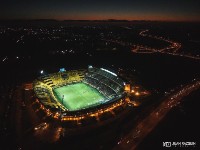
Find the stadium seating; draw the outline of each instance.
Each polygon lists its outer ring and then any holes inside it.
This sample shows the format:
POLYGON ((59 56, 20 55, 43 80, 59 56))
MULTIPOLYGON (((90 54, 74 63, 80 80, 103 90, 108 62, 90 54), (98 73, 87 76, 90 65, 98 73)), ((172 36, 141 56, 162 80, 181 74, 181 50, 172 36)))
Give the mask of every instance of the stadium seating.
POLYGON ((101 93, 107 98, 106 101, 114 100, 115 98, 119 98, 120 94, 121 96, 123 95, 124 87, 124 83, 121 79, 114 75, 113 74, 101 69, 95 68, 93 68, 87 71, 85 70, 74 70, 55 73, 39 77, 34 83, 34 90, 37 96, 45 106, 53 108, 58 108, 62 107, 62 109, 65 109, 57 100, 56 96, 53 90, 55 88, 61 87, 65 85, 74 84, 74 83, 83 82, 98 90, 101 93))

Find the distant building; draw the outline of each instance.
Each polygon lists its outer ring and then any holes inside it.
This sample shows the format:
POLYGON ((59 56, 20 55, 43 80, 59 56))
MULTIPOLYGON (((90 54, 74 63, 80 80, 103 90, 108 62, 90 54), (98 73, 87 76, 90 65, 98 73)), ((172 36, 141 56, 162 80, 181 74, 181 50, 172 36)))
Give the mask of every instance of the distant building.
POLYGON ((126 92, 130 92, 131 90, 131 86, 128 82, 128 84, 125 84, 125 90, 126 92))

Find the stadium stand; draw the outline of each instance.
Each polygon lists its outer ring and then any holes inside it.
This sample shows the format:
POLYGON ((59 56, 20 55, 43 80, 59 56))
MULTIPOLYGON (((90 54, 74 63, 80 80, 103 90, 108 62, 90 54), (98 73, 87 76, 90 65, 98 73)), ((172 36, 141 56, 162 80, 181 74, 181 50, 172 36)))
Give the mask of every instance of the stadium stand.
MULTIPOLYGON (((101 94, 102 94, 107 98, 102 100, 102 104, 113 102, 118 99, 119 99, 124 96, 124 82, 115 74, 105 69, 100 68, 91 68, 87 70, 76 70, 66 71, 54 73, 39 77, 38 79, 34 81, 33 85, 35 93, 38 98, 42 104, 48 108, 52 108, 56 110, 60 110, 61 109, 64 111, 68 110, 57 100, 57 99, 53 89, 64 86, 76 83, 83 82, 98 90, 101 94)), ((77 114, 82 113, 82 111, 78 112, 75 113, 77 114)), ((70 114, 70 112, 67 113, 70 114)))

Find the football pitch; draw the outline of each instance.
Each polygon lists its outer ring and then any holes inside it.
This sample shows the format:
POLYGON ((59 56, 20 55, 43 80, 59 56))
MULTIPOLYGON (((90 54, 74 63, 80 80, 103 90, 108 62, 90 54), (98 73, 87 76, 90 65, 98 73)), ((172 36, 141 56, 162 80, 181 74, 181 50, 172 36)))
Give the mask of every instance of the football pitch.
POLYGON ((70 111, 74 111, 83 109, 98 105, 103 103, 105 99, 105 97, 95 89, 92 87, 84 83, 76 83, 74 84, 68 85, 54 89, 55 96, 56 96, 60 103, 61 103, 70 111))

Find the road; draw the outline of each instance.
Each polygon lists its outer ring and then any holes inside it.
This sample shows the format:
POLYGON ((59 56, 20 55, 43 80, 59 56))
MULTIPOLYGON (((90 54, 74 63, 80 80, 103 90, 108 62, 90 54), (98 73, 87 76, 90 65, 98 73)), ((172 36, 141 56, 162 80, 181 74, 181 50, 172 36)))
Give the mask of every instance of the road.
POLYGON ((192 92, 200 88, 200 80, 195 80, 188 84, 184 86, 183 86, 178 90, 174 92, 165 99, 164 99, 162 103, 147 116, 141 121, 136 125, 136 127, 131 130, 126 136, 122 138, 122 140, 118 142, 117 146, 114 147, 115 150, 125 150, 129 149, 133 150, 137 148, 137 147, 143 140, 157 125, 165 116, 172 108, 179 104, 184 97, 188 95, 192 92))
MULTIPOLYGON (((159 48, 154 48, 144 45, 139 44, 135 44, 131 42, 128 42, 115 39, 101 39, 108 42, 110 42, 115 43, 121 45, 121 46, 125 46, 130 47, 132 52, 135 53, 142 53, 146 54, 151 53, 159 53, 171 55, 176 56, 188 58, 198 60, 200 60, 200 57, 198 56, 191 55, 189 54, 185 54, 181 53, 180 49, 182 45, 179 43, 175 41, 167 39, 163 37, 154 35, 148 34, 149 30, 142 30, 139 34, 139 36, 150 38, 161 41, 168 43, 168 46, 158 49, 159 48)), ((127 28, 130 30, 131 30, 131 28, 127 28)), ((125 29, 127 29, 126 26, 125 29)))
POLYGON ((137 46, 137 48, 132 50, 132 52, 141 53, 139 50, 144 48, 145 52, 141 52, 144 53, 151 53, 155 52, 164 53, 169 55, 173 55, 183 57, 199 60, 200 60, 200 57, 195 56, 186 54, 182 54, 179 52, 178 52, 181 47, 181 43, 176 42, 165 38, 164 37, 156 36, 149 34, 146 33, 150 30, 144 30, 140 32, 139 35, 145 37, 151 38, 162 41, 169 43, 169 46, 161 49, 155 49, 149 48, 142 46, 137 46))

